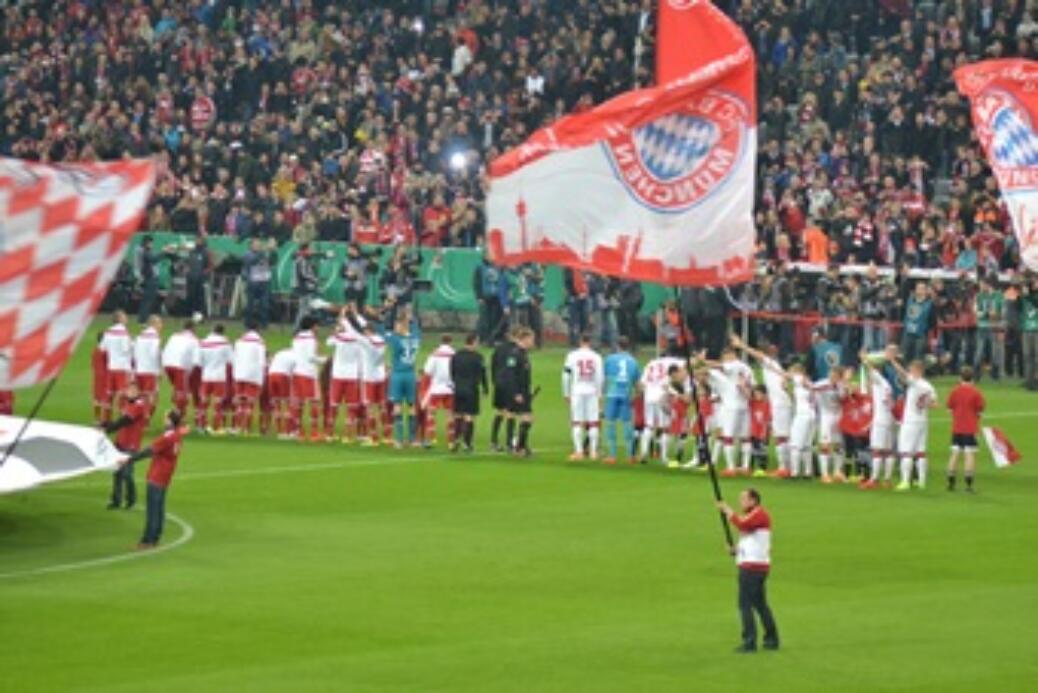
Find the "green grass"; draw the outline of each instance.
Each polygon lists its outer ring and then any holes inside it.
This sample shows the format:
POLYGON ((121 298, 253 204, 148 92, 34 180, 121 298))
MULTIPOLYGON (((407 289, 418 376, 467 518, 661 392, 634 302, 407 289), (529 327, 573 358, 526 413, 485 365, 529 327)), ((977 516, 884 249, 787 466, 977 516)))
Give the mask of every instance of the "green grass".
MULTIPOLYGON (((4 690, 203 691, 443 690, 462 691, 806 690, 1032 690, 1038 670, 1032 637, 1038 606, 1033 547, 1038 531, 1038 471, 1032 461, 998 472, 983 454, 977 497, 946 493, 940 484, 949 426, 941 413, 931 431, 933 482, 927 492, 904 495, 764 480, 760 485, 776 526, 771 595, 785 650, 742 658, 730 653, 738 638, 733 565, 726 555, 706 478, 654 468, 608 468, 563 463, 569 437, 558 385, 562 351, 552 349, 534 357, 535 381, 542 385, 533 437, 537 458, 524 462, 483 454, 468 457, 263 441, 189 438, 167 507, 195 530, 192 540, 163 553, 70 571, 9 575, 125 553, 140 535, 142 512, 105 512, 108 478, 99 475, 0 500, 0 590, 0 673, 4 690)), ((991 415, 1027 455, 1038 443, 1034 397, 1013 386, 986 385, 991 415)), ((80 348, 42 412, 44 418, 85 422, 90 417, 88 347, 80 348)), ((177 542, 183 529, 170 523, 165 543, 177 542)), ((730 498, 745 482, 730 482, 723 487, 730 498)), ((486 420, 476 434, 486 443, 486 420)))

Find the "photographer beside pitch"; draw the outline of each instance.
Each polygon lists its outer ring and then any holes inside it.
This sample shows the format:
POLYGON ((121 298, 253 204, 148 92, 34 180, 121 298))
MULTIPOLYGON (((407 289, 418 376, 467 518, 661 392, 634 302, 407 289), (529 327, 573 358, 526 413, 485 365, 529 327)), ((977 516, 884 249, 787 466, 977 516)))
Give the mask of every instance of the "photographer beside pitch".
POLYGON ((759 616, 764 630, 763 649, 776 650, 780 647, 776 622, 767 601, 765 585, 770 571, 771 523, 770 515, 761 504, 761 496, 754 488, 747 488, 738 496, 742 513, 737 513, 724 501, 719 500, 716 504, 740 534, 735 552, 738 569, 738 603, 742 625, 742 642, 735 652, 750 653, 757 651, 757 630, 754 612, 759 616))

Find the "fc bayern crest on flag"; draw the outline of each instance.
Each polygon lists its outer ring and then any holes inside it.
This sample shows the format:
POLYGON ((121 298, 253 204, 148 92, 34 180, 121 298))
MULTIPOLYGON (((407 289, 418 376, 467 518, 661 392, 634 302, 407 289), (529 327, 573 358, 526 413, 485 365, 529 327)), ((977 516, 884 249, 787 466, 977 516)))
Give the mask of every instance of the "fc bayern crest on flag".
POLYGON ((1038 270, 1038 133, 1035 128, 1038 117, 1038 62, 1015 59, 987 61, 963 66, 956 70, 955 77, 959 90, 969 98, 976 135, 984 150, 1000 189, 1020 245, 1020 255, 1027 267, 1038 270))
POLYGON ((748 104, 737 96, 717 90, 710 90, 697 96, 683 109, 608 139, 604 144, 615 174, 628 192, 639 203, 657 212, 674 213, 689 210, 716 190, 727 180, 745 147, 747 127, 751 118, 748 104))

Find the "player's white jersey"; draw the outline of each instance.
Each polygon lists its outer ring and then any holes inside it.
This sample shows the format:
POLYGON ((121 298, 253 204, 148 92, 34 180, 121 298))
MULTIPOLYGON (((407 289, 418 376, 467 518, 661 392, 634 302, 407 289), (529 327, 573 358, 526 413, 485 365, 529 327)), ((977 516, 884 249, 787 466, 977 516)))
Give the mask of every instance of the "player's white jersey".
POLYGON ((268 372, 270 376, 281 375, 290 376, 294 373, 295 367, 295 355, 294 350, 290 348, 286 348, 276 352, 270 362, 268 372))
POLYGON ((835 383, 828 379, 815 382, 811 387, 814 391, 819 414, 822 418, 839 418, 841 414, 842 403, 845 393, 842 383, 835 383))
POLYGON ((202 381, 211 383, 226 382, 227 368, 231 363, 234 354, 230 343, 223 335, 212 333, 205 338, 199 346, 200 356, 200 363, 202 370, 202 381))
POLYGON ((385 381, 387 377, 387 371, 385 362, 386 344, 385 340, 377 335, 366 335, 361 343, 364 355, 362 374, 362 381, 372 383, 379 383, 385 381))
POLYGON ((891 385, 886 378, 876 371, 868 370, 872 406, 872 426, 892 426, 894 422, 894 393, 891 385))
POLYGON ((794 416, 798 418, 809 419, 813 419, 817 416, 815 410, 816 404, 815 397, 811 382, 802 373, 792 376, 794 405, 794 416))
POLYGON ((793 403, 786 386, 785 378, 782 372, 780 364, 775 360, 765 356, 760 360, 763 368, 763 379, 771 409, 792 409, 793 403))
POLYGON ((170 336, 162 352, 162 364, 164 368, 174 368, 189 371, 199 365, 199 349, 197 337, 190 330, 183 330, 170 336))
POLYGON ((128 329, 123 324, 115 324, 106 329, 101 340, 100 347, 106 354, 107 368, 109 372, 132 371, 133 345, 128 329))
POLYGON ((340 329, 337 333, 331 336, 326 340, 326 344, 333 349, 331 378, 337 380, 360 381, 364 355, 361 338, 351 331, 340 329))
POLYGON ((259 385, 263 383, 266 364, 266 345, 257 331, 248 331, 235 342, 232 370, 234 382, 249 383, 259 385))
POLYGON ((599 397, 603 394, 604 378, 603 358, 590 348, 581 347, 570 352, 565 359, 562 378, 562 391, 564 397, 599 397))
POLYGON ((454 394, 454 386, 450 372, 450 362, 456 351, 448 344, 440 344, 427 358, 424 365, 423 372, 430 380, 428 393, 430 396, 449 395, 454 394))
POLYGON ((302 330, 294 336, 291 347, 295 356, 293 376, 317 379, 318 374, 317 364, 320 360, 317 353, 317 342, 315 334, 310 330, 302 330))
POLYGON ((683 367, 683 360, 673 357, 660 357, 649 362, 643 371, 640 381, 643 387, 645 402, 659 403, 664 399, 669 378, 668 372, 671 366, 683 367))
POLYGON ((903 426, 918 424, 927 425, 930 404, 936 401, 936 392, 930 383, 922 378, 910 378, 905 396, 905 403, 902 421, 903 426))
POLYGON ((736 359, 722 363, 721 370, 733 385, 721 394, 722 406, 740 410, 748 409, 750 393, 754 384, 755 378, 752 370, 745 362, 736 359))
POLYGON ((147 327, 135 338, 133 346, 133 358, 135 374, 156 375, 161 371, 161 350, 160 335, 154 327, 147 327))

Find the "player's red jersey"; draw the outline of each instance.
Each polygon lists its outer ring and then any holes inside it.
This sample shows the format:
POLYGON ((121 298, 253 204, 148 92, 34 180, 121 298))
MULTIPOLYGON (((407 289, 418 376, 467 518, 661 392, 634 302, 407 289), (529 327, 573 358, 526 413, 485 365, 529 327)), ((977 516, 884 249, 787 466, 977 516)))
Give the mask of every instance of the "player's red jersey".
POLYGON ((977 435, 980 415, 985 407, 985 401, 981 392, 972 383, 960 383, 948 394, 947 407, 952 411, 952 433, 956 435, 977 435))
POLYGON ((893 406, 892 411, 895 420, 900 423, 903 417, 905 406, 905 398, 903 394, 902 396, 898 397, 893 406))
POLYGON ((841 402, 841 410, 840 429, 843 434, 852 437, 863 437, 868 435, 871 427, 872 415, 872 399, 870 395, 858 392, 849 392, 841 402))
POLYGON ((749 404, 750 414, 750 435, 753 440, 767 440, 771 418, 770 402, 765 398, 760 399, 751 399, 749 404))
POLYGON ((96 346, 91 357, 93 397, 95 402, 104 402, 108 400, 107 353, 96 346))
POLYGON ((168 487, 177 465, 180 452, 182 439, 187 432, 188 428, 178 428, 165 431, 151 446, 153 455, 151 464, 148 471, 147 482, 163 488, 168 487))
POLYGON ((639 392, 632 400, 631 404, 632 410, 632 414, 633 426, 638 429, 644 428, 645 423, 644 412, 644 400, 642 394, 639 392))
POLYGON ((133 400, 125 400, 122 409, 122 415, 130 418, 132 422, 118 430, 115 441, 116 446, 122 451, 135 452, 140 449, 143 433, 148 421, 149 407, 144 398, 139 397, 133 400))

